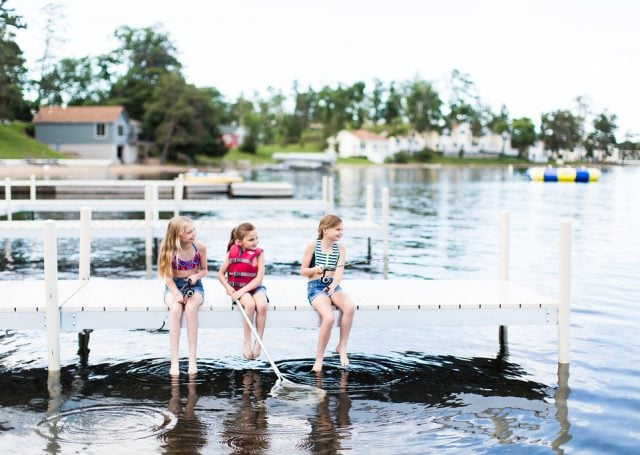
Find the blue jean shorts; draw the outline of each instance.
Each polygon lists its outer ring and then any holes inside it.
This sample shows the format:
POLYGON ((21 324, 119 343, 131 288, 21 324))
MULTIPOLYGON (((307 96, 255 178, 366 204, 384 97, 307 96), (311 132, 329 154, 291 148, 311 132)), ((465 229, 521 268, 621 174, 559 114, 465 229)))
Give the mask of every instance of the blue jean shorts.
MULTIPOLYGON (((313 280, 308 282, 307 291, 308 300, 311 305, 313 301, 318 295, 323 294, 329 296, 325 289, 332 283, 324 283, 319 279, 317 280, 313 280)), ((339 284, 332 292, 338 292, 342 290, 339 284)))
MULTIPOLYGON (((200 279, 190 287, 193 291, 200 293, 204 302, 204 288, 200 279)), ((174 278, 173 280, 178 290, 184 289, 183 294, 186 292, 187 288, 184 288, 188 281, 184 278, 174 278)), ((173 292, 165 285, 165 299, 167 294, 171 294, 173 292)))

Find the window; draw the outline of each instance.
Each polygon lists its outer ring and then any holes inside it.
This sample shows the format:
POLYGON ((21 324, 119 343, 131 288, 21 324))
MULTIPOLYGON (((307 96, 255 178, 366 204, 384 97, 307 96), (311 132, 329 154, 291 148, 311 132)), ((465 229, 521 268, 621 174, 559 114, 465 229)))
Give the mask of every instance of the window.
POLYGON ((124 136, 124 125, 120 124, 119 124, 117 129, 117 133, 120 137, 124 136))
POLYGON ((102 138, 106 137, 106 125, 103 123, 97 123, 96 126, 95 134, 97 138, 102 138))

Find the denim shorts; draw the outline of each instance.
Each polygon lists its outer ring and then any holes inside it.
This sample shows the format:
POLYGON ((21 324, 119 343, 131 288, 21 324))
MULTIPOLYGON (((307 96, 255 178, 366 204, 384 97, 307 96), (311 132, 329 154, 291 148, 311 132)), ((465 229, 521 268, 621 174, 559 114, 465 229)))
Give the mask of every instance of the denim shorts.
POLYGON ((254 289, 248 292, 251 296, 253 296, 258 293, 264 293, 265 295, 266 302, 269 303, 269 299, 267 295, 267 290, 265 286, 263 285, 259 285, 254 289))
MULTIPOLYGON (((191 286, 191 289, 196 292, 200 293, 204 302, 204 288, 201 280, 199 280, 191 286)), ((179 291, 186 285, 187 281, 185 278, 174 278, 173 280, 179 291)), ((167 294, 172 294, 172 291, 165 285, 165 299, 167 294)))
MULTIPOLYGON (((329 296, 325 289, 332 283, 324 283, 319 279, 317 280, 313 280, 308 282, 307 290, 308 298, 309 303, 312 304, 313 301, 318 295, 323 294, 329 296)), ((342 290, 339 284, 332 292, 338 292, 342 290)))

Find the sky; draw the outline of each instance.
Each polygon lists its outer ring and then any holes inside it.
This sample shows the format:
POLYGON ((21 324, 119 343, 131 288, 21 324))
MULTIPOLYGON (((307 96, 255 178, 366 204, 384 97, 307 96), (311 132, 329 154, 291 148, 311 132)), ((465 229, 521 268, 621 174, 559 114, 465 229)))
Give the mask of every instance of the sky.
POLYGON ((640 141, 640 88, 636 87, 640 74, 640 41, 636 27, 640 12, 640 0, 228 0, 112 0, 105 2, 86 0, 10 0, 7 5, 23 18, 29 28, 18 33, 18 41, 31 69, 43 51, 45 15, 42 8, 47 2, 61 5, 58 23, 63 40, 53 52, 57 58, 93 56, 113 50, 117 45, 112 33, 122 24, 138 29, 159 24, 176 45, 187 81, 199 87, 214 86, 231 101, 241 93, 249 97, 270 87, 289 93, 295 80, 303 89, 364 81, 370 89, 375 78, 385 82, 410 80, 416 77, 430 81, 446 101, 449 74, 455 69, 467 74, 475 84, 483 103, 498 111, 504 103, 513 118, 527 116, 539 125, 540 114, 566 108, 577 114, 576 97, 583 97, 594 115, 606 111, 618 115, 618 139, 631 132, 640 141))

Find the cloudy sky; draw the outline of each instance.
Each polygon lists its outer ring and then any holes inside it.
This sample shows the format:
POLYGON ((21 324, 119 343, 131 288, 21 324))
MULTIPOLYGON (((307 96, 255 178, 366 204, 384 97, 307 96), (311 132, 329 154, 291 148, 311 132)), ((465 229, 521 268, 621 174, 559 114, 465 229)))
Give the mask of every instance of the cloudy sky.
POLYGON ((639 78, 640 56, 637 22, 640 15, 640 2, 635 0, 468 0, 446 1, 424 0, 179 0, 112 0, 105 2, 86 0, 10 0, 7 5, 22 15, 29 28, 19 34, 19 42, 31 66, 42 55, 44 15, 41 8, 47 3, 60 4, 63 15, 57 20, 66 41, 55 50, 58 57, 79 57, 104 53, 116 47, 112 32, 121 25, 139 28, 160 24, 177 46, 188 81, 198 86, 215 86, 231 100, 241 93, 263 92, 270 86, 288 91, 296 80, 304 87, 318 88, 324 84, 351 83, 360 80, 370 84, 375 77, 386 82, 407 80, 417 76, 431 81, 446 99, 448 77, 454 68, 470 76, 485 103, 497 110, 504 103, 513 117, 528 116, 538 123, 541 113, 559 109, 576 110, 575 97, 583 96, 596 114, 606 110, 618 116, 619 140, 627 132, 640 133, 640 89, 634 85, 639 78))

